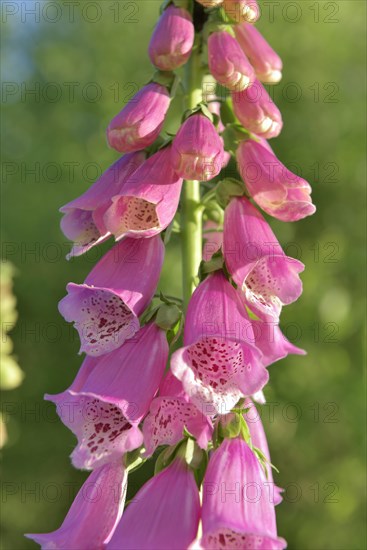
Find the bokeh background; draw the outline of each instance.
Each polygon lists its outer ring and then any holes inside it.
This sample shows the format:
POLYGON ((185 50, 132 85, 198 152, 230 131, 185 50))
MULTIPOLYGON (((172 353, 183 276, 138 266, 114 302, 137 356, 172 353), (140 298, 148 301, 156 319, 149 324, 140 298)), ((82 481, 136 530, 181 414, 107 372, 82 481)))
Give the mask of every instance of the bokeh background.
MULTIPOLYGON (((34 543, 23 538, 23 532, 46 532, 58 527, 86 475, 73 469, 68 458, 76 440, 59 421, 51 404, 43 403, 43 393, 58 393, 70 384, 81 362, 76 334, 58 315, 57 304, 69 279, 80 283, 106 247, 66 263, 64 258, 69 246, 59 229, 58 207, 84 191, 118 155, 107 147, 104 132, 109 120, 153 73, 145 52, 160 6, 156 0, 2 2, 2 228, 3 232, 2 259, 11 261, 16 269, 15 286, 19 321, 11 333, 16 359, 26 375, 18 389, 1 393, 8 440, 3 450, 2 549, 36 548, 34 543)), ((364 40, 365 2, 350 0, 334 2, 313 1, 271 2, 260 1, 263 12, 259 27, 284 60, 284 79, 272 91, 284 117, 284 131, 271 145, 285 164, 312 182, 317 215, 295 224, 270 223, 288 252, 305 262, 304 294, 297 303, 285 309, 281 323, 289 339, 309 352, 306 357, 293 356, 271 367, 271 382, 265 392, 269 403, 261 409, 275 465, 281 470, 276 482, 286 489, 284 501, 278 509, 279 533, 287 539, 290 549, 362 550, 365 546, 364 515, 365 511, 363 333, 365 175, 363 157, 365 147, 364 64, 364 40)), ((168 293, 180 295, 177 239, 171 241, 160 287, 168 293)), ((131 495, 150 473, 149 466, 136 473, 130 488, 131 495)))

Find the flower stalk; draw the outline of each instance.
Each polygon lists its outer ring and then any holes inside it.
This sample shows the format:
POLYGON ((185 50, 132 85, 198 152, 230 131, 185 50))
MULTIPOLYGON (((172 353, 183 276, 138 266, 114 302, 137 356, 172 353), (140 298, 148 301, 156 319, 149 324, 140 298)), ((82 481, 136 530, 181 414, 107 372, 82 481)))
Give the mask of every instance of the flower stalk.
MULTIPOLYGON (((181 237, 183 302, 184 310, 186 310, 190 299, 196 285, 199 266, 202 258, 202 216, 203 208, 201 203, 200 188, 200 182, 196 180, 185 180, 181 196, 181 237)), ((202 100, 202 78, 203 76, 201 64, 199 44, 196 44, 190 59, 186 66, 185 79, 187 109, 193 110, 202 100)))

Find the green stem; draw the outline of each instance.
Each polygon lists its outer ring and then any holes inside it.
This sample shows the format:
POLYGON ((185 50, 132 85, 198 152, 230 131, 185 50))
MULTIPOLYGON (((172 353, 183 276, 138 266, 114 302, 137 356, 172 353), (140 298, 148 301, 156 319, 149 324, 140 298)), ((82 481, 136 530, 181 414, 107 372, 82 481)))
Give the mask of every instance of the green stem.
MULTIPOLYGON (((193 180, 185 180, 181 197, 181 231, 182 253, 183 301, 185 311, 196 285, 196 281, 198 270, 202 257, 202 207, 200 197, 200 182, 193 180)), ((202 101, 202 72, 200 64, 200 56, 197 46, 194 50, 186 68, 186 78, 187 108, 192 109, 202 101)))

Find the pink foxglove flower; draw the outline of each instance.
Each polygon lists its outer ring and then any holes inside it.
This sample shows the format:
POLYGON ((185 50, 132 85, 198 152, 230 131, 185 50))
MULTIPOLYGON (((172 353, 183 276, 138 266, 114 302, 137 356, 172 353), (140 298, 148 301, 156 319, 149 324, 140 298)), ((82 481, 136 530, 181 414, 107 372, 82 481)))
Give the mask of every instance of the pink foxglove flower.
POLYGON ((233 109, 235 114, 241 123, 247 130, 256 134, 261 137, 268 139, 276 137, 280 134, 283 125, 281 113, 265 89, 257 79, 252 86, 241 92, 235 92, 232 94, 233 104, 233 109))
POLYGON ((255 76, 254 70, 236 40, 228 33, 224 31, 217 31, 210 35, 208 41, 208 60, 210 72, 217 81, 224 86, 233 91, 240 91, 245 89, 254 82, 255 76))
POLYGON ((250 395, 262 389, 268 379, 268 373, 261 363, 261 355, 255 347, 252 327, 236 291, 220 271, 210 274, 198 287, 192 297, 187 310, 184 337, 184 346, 173 353, 171 360, 171 371, 182 383, 185 391, 195 405, 205 414, 211 415, 217 413, 225 414, 231 410, 241 397, 250 395))
POLYGON ((149 413, 144 421, 143 427, 144 443, 146 450, 146 455, 151 456, 159 445, 174 445, 182 439, 184 434, 184 428, 196 438, 198 444, 201 448, 206 449, 213 433, 213 427, 210 419, 195 407, 189 400, 183 389, 182 384, 173 375, 169 371, 160 389, 159 396, 152 401, 149 413))
POLYGON ((149 146, 153 143, 158 136, 163 126, 166 114, 170 104, 170 94, 166 87, 156 83, 150 83, 141 89, 129 102, 122 110, 119 114, 114 117, 110 123, 107 130, 107 138, 110 146, 120 152, 134 152, 149 146))
POLYGON ((124 183, 134 172, 145 159, 145 154, 141 152, 125 155, 119 159, 103 173, 101 177, 83 194, 65 205, 60 210, 64 215, 61 221, 61 228, 66 237, 75 242, 74 246, 68 257, 73 256, 79 256, 94 246, 106 240, 111 235, 106 228, 103 219, 103 215, 111 204, 111 198, 120 192, 124 183))
POLYGON ((108 230, 114 235, 117 240, 127 236, 135 238, 150 237, 159 233, 169 225, 176 214, 183 180, 174 171, 171 161, 171 146, 160 150, 145 161, 125 184, 120 194, 112 198, 112 204, 104 216, 104 222, 108 230))
POLYGON ((243 21, 245 22, 254 23, 259 19, 260 15, 260 10, 258 4, 256 0, 224 0, 223 5, 225 11, 228 16, 235 21, 239 23, 243 21))
POLYGON ((74 467, 86 469, 93 469, 109 462, 117 460, 126 452, 139 447, 143 441, 143 436, 138 427, 139 423, 147 413, 153 398, 159 388, 168 357, 168 346, 165 332, 152 322, 139 331, 133 341, 127 342, 118 349, 98 359, 88 357, 81 367, 81 371, 70 388, 61 394, 45 397, 57 405, 57 411, 62 421, 78 437, 78 444, 71 456, 74 467))
POLYGON ((207 117, 202 114, 194 114, 188 118, 181 126, 174 139, 172 145, 172 154, 171 159, 173 168, 178 175, 185 179, 205 181, 209 180, 216 176, 222 169, 224 161, 224 153, 223 142, 216 130, 214 125, 207 117))
POLYGON ((285 540, 277 536, 275 512, 274 504, 269 497, 269 488, 267 479, 257 457, 242 439, 237 438, 224 440, 220 447, 212 454, 204 479, 203 490, 202 521, 203 534, 199 544, 190 548, 196 548, 216 550, 235 548, 241 549, 252 548, 258 550, 281 550, 287 547, 285 540))
POLYGON ((248 23, 243 23, 234 27, 236 38, 247 57, 254 68, 258 79, 262 82, 269 83, 276 83, 280 81, 282 77, 282 70, 283 66, 281 58, 278 55, 271 47, 256 27, 248 23))
POLYGON ((290 342, 289 342, 282 332, 277 322, 272 321, 252 320, 252 325, 255 338, 255 344, 262 354, 262 364, 266 367, 284 358, 289 354, 304 355, 307 353, 290 342))
POLYGON ((144 310, 152 299, 159 279, 164 257, 164 246, 159 236, 149 239, 138 240, 132 239, 126 239, 107 252, 90 273, 83 284, 68 283, 67 287, 68 295, 59 302, 59 310, 67 322, 74 322, 74 326, 78 330, 81 342, 81 351, 93 356, 99 356, 109 352, 121 346, 125 340, 133 337, 139 327, 138 317, 144 310))
POLYGON ((171 71, 178 68, 187 62, 191 54, 194 41, 195 32, 190 13, 185 9, 177 7, 171 3, 161 16, 151 38, 149 46, 149 56, 152 63, 159 69, 163 71, 171 71))
POLYGON ((316 209, 311 200, 310 194, 312 190, 308 182, 287 169, 268 148, 253 140, 248 140, 240 143, 237 152, 237 161, 240 172, 250 194, 259 206, 268 214, 282 221, 289 222, 298 220, 315 213, 316 209))
POLYGON ((260 213, 247 198, 233 198, 225 210, 223 250, 226 265, 233 279, 243 293, 245 300, 251 309, 266 319, 278 320, 283 305, 289 304, 297 300, 302 292, 302 283, 298 274, 304 270, 304 265, 299 261, 286 256, 270 227, 260 213))
POLYGON ((109 541, 122 514, 125 502, 127 483, 127 475, 120 462, 114 462, 103 466, 92 472, 78 493, 68 512, 64 521, 60 528, 53 532, 44 534, 28 534, 27 537, 32 539, 40 545, 43 550, 53 549, 58 550, 72 549, 77 550, 102 550, 109 541))
POLYGON ((197 535, 200 513, 200 507, 199 492, 193 475, 182 458, 176 458, 172 464, 148 481, 137 494, 125 511, 106 550, 130 550, 134 549, 145 550, 181 550, 188 547, 197 535))

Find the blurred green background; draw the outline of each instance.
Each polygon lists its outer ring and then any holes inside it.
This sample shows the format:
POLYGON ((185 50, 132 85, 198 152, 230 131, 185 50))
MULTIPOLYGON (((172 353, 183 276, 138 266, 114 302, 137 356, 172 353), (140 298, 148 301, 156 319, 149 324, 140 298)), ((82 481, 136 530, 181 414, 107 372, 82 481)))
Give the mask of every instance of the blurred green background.
MULTIPOLYGON (((16 356, 26 376, 20 388, 2 394, 9 441, 3 450, 2 549, 35 548, 34 543, 23 538, 23 532, 48 532, 58 527, 87 473, 73 470, 68 457, 76 441, 58 419, 51 404, 43 403, 42 394, 60 392, 70 384, 81 362, 76 334, 58 315, 57 304, 69 279, 79 283, 104 251, 100 249, 68 263, 64 258, 69 247, 59 229, 58 208, 85 190, 118 155, 107 147, 104 132, 110 119, 153 73, 145 53, 160 5, 156 0, 81 2, 2 2, 2 162, 2 258, 10 260, 16 267, 15 291, 18 303, 19 321, 11 333, 16 356)), ((295 224, 270 223, 289 254, 305 262, 304 294, 297 303, 285 309, 281 323, 290 340, 309 351, 306 357, 293 356, 271 368, 271 381, 265 392, 269 403, 262 410, 274 464, 281 470, 275 481, 286 490, 284 502, 278 509, 279 533, 287 539, 291 550, 345 549, 362 550, 365 546, 364 515, 365 509, 363 335, 364 307, 363 299, 365 184, 363 155, 365 147, 364 64, 364 40, 365 2, 351 0, 336 2, 261 2, 263 14, 259 27, 284 60, 284 80, 272 90, 284 117, 284 131, 271 145, 284 163, 313 183, 317 215, 295 224)), ((180 277, 172 272, 177 268, 178 242, 172 239, 160 287, 169 293, 180 293, 180 277)), ((130 493, 150 474, 147 467, 135 474, 130 493)))

